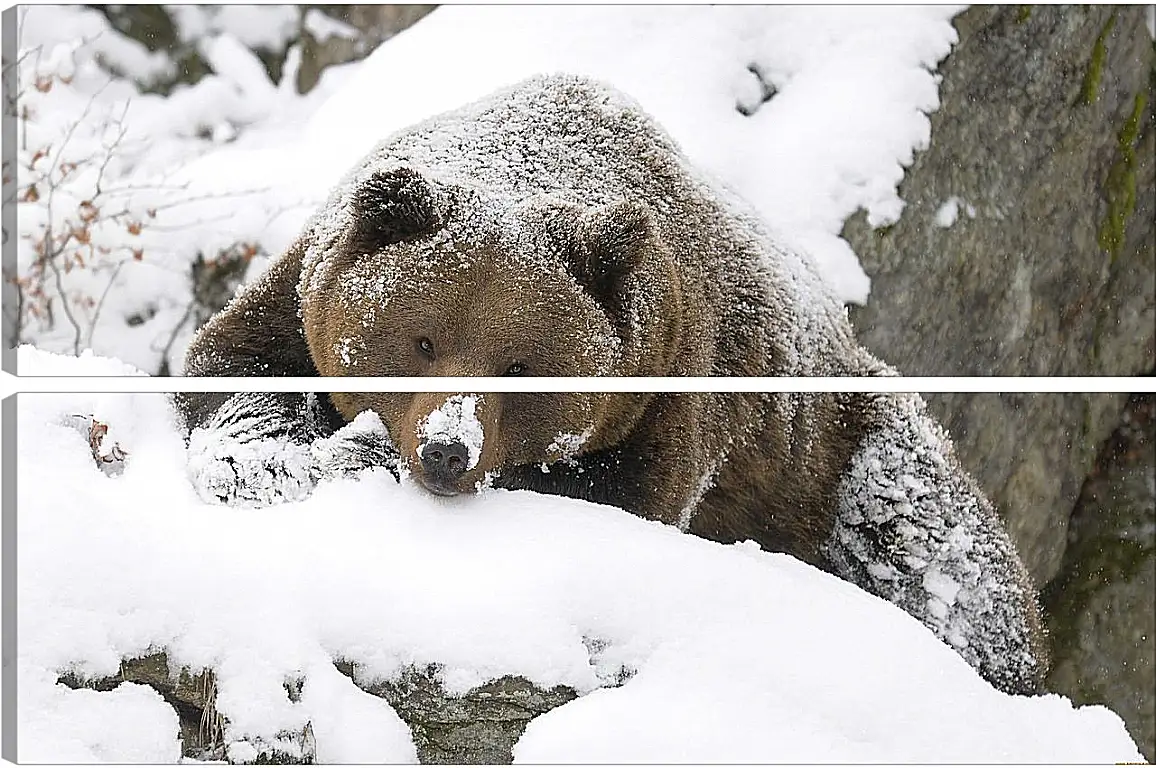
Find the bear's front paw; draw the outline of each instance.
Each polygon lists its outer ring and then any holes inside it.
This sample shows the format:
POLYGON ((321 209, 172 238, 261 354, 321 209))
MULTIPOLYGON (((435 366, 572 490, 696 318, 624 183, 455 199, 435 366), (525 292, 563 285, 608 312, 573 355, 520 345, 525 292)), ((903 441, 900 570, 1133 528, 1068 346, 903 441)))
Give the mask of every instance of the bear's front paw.
POLYGON ((241 441, 212 429, 197 429, 190 436, 188 466, 189 475, 199 496, 206 502, 230 505, 262 507, 286 501, 295 501, 307 497, 315 484, 308 446, 271 438, 241 441))
POLYGON ((385 467, 395 478, 399 477, 398 465, 399 455, 378 415, 366 410, 331 436, 315 440, 310 447, 314 470, 318 479, 345 476, 370 467, 385 467))

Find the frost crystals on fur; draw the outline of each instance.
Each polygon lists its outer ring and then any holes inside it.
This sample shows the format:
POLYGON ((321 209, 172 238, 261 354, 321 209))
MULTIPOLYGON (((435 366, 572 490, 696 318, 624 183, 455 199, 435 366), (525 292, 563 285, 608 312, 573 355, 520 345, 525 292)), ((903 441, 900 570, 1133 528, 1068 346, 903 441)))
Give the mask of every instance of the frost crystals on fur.
POLYGON ((960 468, 946 435, 931 421, 921 400, 915 395, 882 396, 877 402, 879 426, 854 455, 840 490, 839 509, 827 550, 838 574, 891 601, 919 619, 1004 692, 1035 692, 1045 664, 1043 650, 1035 647, 1030 631, 1038 619, 1028 611, 1030 581, 993 509, 970 477, 960 468))
POLYGON ((329 437, 318 437, 314 399, 307 399, 305 406, 309 413, 288 415, 276 395, 264 393, 241 393, 227 400, 206 425, 191 431, 188 449, 188 474, 199 496, 206 502, 240 506, 260 507, 307 498, 319 480, 353 473, 369 467, 383 466, 397 476, 397 452, 378 416, 367 411, 329 437))
POLYGON ((576 464, 575 458, 583 446, 593 434, 593 427, 589 426, 580 434, 569 432, 559 432, 547 448, 547 454, 557 455, 557 460, 572 465, 576 464))

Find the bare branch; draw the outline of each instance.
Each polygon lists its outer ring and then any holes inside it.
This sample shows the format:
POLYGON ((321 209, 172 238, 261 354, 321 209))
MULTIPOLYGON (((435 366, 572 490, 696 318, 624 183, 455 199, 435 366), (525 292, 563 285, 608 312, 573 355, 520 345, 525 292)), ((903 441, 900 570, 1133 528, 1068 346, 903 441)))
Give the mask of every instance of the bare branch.
POLYGON ((119 132, 113 141, 106 149, 105 157, 99 169, 95 186, 94 198, 100 196, 102 192, 102 184, 105 172, 112 159, 114 152, 120 144, 127 132, 124 122, 129 106, 130 101, 126 100, 120 118, 115 122, 119 132))
POLYGON ((89 328, 88 339, 88 346, 92 348, 92 341, 96 326, 107 297, 120 271, 127 261, 123 260, 117 263, 109 280, 98 302, 95 307, 89 328))
POLYGON ((169 369, 169 365, 168 361, 173 346, 178 335, 190 318, 197 303, 197 298, 195 293, 188 303, 182 316, 178 322, 173 328, 166 343, 160 351, 161 355, 160 370, 166 373, 169 369))
POLYGON ((153 224, 149 226, 150 231, 159 232, 180 232, 190 227, 230 220, 234 215, 231 213, 221 215, 195 220, 197 221, 187 222, 177 225, 163 225, 153 224))
POLYGON ((62 273, 55 257, 47 259, 47 261, 54 274, 55 280, 55 286, 60 298, 62 307, 66 316, 74 330, 74 354, 79 357, 82 332, 81 326, 73 314, 71 307, 66 295, 62 280, 62 273))
POLYGON ((71 123, 62 143, 54 158, 49 171, 49 177, 55 172, 65 150, 77 128, 85 119, 91 110, 97 99, 103 92, 114 81, 110 78, 91 95, 84 109, 79 117, 71 123))
POLYGON ((9 348, 15 348, 21 344, 24 325, 24 313, 25 295, 23 286, 19 280, 11 276, 5 276, 5 280, 12 284, 16 292, 16 302, 14 310, 14 316, 12 320, 12 332, 8 342, 9 348))

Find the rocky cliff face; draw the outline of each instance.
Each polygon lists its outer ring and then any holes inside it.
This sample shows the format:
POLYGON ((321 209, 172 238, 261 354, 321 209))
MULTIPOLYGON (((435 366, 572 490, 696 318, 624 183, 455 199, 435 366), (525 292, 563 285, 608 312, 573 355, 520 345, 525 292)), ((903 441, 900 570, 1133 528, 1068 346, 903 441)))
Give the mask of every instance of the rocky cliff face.
MULTIPOLYGON (((274 83, 280 79, 291 47, 300 46, 302 54, 296 76, 296 86, 299 93, 306 93, 318 83, 322 72, 328 67, 363 59, 384 41, 415 23, 437 6, 426 4, 347 5, 303 4, 296 6, 297 20, 279 42, 253 48, 274 83)), ((168 73, 141 85, 145 91, 168 94, 178 85, 195 83, 212 72, 212 67, 198 47, 196 39, 182 39, 171 5, 99 5, 95 7, 106 16, 114 28, 146 46, 150 52, 162 52, 173 64, 168 73)))
MULTIPOLYGON (((1156 157, 1153 124, 1156 84, 1153 44, 1140 7, 982 6, 956 16, 959 43, 942 65, 941 108, 931 116, 931 145, 915 159, 900 189, 908 207, 895 225, 874 231, 859 214, 843 230, 873 280, 868 306, 851 309, 860 341, 905 373, 921 375, 1138 375, 1156 370, 1156 157)), ((1088 563, 1085 542, 1113 535, 1093 523, 1085 484, 1105 440, 1121 422, 1125 395, 1081 393, 1044 395, 929 395, 932 410, 952 434, 962 460, 1000 508, 1033 577, 1049 587, 1052 631, 1057 644, 1057 670, 1050 681, 1056 690, 1083 702, 1108 703, 1122 713, 1152 758, 1152 679, 1140 670, 1153 667, 1151 581, 1088 563), (1096 613, 1096 635, 1078 613, 1060 609, 1069 586, 1103 609, 1096 613), (1096 654, 1071 649, 1072 636, 1099 648, 1096 654), (1125 595, 1129 610, 1102 608, 1125 595)), ((1152 499, 1133 493, 1118 514, 1151 520, 1152 499)), ((1156 462, 1144 454, 1128 476, 1151 478, 1156 462)))
POLYGON ((338 20, 349 27, 347 34, 324 35, 305 27, 302 32, 302 60, 297 76, 297 89, 301 94, 312 90, 326 67, 361 60, 387 39, 412 25, 433 10, 437 5, 421 4, 387 4, 383 5, 352 5, 306 6, 324 10, 325 15, 338 20))
MULTIPOLYGON (((544 691, 523 678, 507 676, 487 683, 460 696, 449 696, 435 678, 436 669, 408 669, 399 679, 387 682, 363 682, 352 664, 340 660, 334 665, 364 690, 387 701, 410 728, 421 764, 510 764, 513 759, 512 750, 532 719, 578 697, 573 689, 561 685, 544 691)), ((126 682, 144 684, 156 689, 178 712, 183 756, 197 761, 233 761, 238 751, 231 753, 225 739, 225 721, 216 710, 216 682, 212 671, 193 672, 171 666, 165 653, 123 660, 118 676, 85 680, 64 674, 59 682, 70 687, 109 691, 126 682)), ((314 764, 317 759, 317 745, 311 722, 299 733, 281 733, 276 744, 250 743, 250 764, 314 764)), ((300 681, 286 684, 286 694, 292 702, 300 699, 300 681)))
POLYGON ((900 188, 907 207, 896 225, 871 231, 862 216, 853 217, 844 231, 873 280, 869 303, 852 314, 861 341, 910 375, 1129 375, 1152 370, 1156 316, 1156 282, 1153 251, 1154 220, 1153 47, 1141 7, 974 7, 954 19, 961 39, 942 66, 941 107, 931 117, 931 147, 917 157, 900 188))

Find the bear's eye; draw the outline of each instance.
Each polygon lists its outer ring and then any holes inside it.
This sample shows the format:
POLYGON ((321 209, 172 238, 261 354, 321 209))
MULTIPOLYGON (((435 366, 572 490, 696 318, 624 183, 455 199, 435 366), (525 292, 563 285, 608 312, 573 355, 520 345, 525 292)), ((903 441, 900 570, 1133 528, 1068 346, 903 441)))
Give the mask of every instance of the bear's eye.
POLYGON ((526 371, 526 365, 516 362, 510 365, 509 365, 504 374, 506 376, 520 376, 526 371))
POLYGON ((426 356, 431 359, 434 357, 434 347, 432 341, 426 337, 422 337, 417 341, 417 345, 420 351, 426 356))

